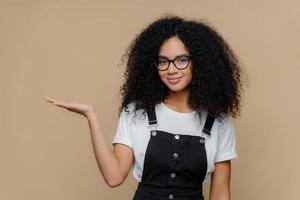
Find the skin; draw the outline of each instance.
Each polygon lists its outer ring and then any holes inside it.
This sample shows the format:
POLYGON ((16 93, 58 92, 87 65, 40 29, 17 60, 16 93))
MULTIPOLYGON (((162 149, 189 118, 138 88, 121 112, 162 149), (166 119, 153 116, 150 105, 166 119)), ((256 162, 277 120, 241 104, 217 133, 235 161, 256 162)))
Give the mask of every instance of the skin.
MULTIPOLYGON (((99 122, 99 117, 93 106, 76 102, 65 102, 47 96, 43 98, 53 105, 64 108, 70 111, 83 115, 88 121, 90 129, 93 148, 97 164, 108 186, 112 187, 116 187, 123 183, 134 163, 134 157, 133 150, 129 147, 123 144, 116 144, 112 151, 106 141, 99 122)), ((163 103, 178 112, 190 112, 194 110, 188 105, 189 85, 192 79, 192 63, 190 62, 187 68, 183 70, 179 70, 171 63, 167 71, 157 71, 163 83, 166 84, 169 89, 169 93, 163 103), (177 78, 180 77, 180 81, 176 84, 170 84, 169 79, 177 78)), ((231 167, 230 160, 226 161, 215 163, 215 169, 211 176, 210 192, 209 199, 212 200, 230 200, 230 181, 231 167)), ((178 37, 174 36, 165 41, 161 46, 159 54, 168 58, 169 59, 173 59, 177 56, 183 54, 189 55, 188 50, 178 37)))
MULTIPOLYGON (((173 109, 179 112, 189 112, 193 110, 188 104, 188 99, 189 91, 188 86, 192 79, 192 63, 190 62, 187 68, 183 70, 179 70, 175 67, 173 63, 170 63, 168 70, 164 71, 158 71, 159 76, 163 83, 169 88, 169 92, 167 97, 164 101, 164 104, 169 105, 173 109), (179 82, 176 84, 172 84, 168 81, 171 79, 177 78, 181 77, 179 82)), ((189 53, 185 46, 178 37, 171 37, 162 44, 159 52, 159 56, 163 56, 169 59, 173 59, 179 55, 189 55, 189 53)))

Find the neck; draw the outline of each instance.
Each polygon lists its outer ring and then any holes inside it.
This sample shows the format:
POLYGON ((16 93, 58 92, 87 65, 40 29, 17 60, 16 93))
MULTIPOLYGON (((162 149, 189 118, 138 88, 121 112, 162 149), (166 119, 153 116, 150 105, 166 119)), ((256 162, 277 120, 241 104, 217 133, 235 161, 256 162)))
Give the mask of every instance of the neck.
POLYGON ((163 103, 168 105, 176 110, 181 111, 191 111, 193 110, 188 103, 189 93, 189 91, 188 90, 185 90, 177 92, 169 91, 169 92, 167 96, 163 102, 163 103))

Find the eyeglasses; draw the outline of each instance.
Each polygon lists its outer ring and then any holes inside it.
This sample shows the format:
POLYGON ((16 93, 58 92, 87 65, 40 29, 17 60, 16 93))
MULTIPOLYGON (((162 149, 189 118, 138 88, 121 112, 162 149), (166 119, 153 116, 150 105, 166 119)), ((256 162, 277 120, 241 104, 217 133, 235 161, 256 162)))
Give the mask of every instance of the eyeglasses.
POLYGON ((159 71, 164 71, 168 69, 170 65, 170 63, 173 63, 176 68, 180 70, 187 68, 191 59, 190 60, 190 56, 185 56, 180 55, 182 56, 178 56, 172 60, 166 59, 168 58, 160 57, 158 59, 155 63, 155 65, 159 71))

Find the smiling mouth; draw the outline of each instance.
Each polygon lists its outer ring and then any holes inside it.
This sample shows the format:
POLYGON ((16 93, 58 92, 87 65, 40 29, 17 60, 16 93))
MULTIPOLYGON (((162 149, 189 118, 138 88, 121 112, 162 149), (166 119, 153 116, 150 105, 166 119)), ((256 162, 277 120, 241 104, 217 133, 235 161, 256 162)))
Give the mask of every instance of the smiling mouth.
POLYGON ((181 77, 177 77, 179 78, 167 78, 168 82, 171 84, 177 84, 181 79, 181 77))
POLYGON ((179 77, 175 78, 166 78, 169 80, 173 80, 180 79, 182 77, 179 77))

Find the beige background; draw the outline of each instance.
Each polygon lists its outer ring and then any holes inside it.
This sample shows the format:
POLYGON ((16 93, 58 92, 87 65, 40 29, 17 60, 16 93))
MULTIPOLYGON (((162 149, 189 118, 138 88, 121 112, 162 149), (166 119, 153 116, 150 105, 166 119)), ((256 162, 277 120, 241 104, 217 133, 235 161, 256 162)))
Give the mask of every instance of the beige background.
MULTIPOLYGON (((242 1, 211 1, 135 1, 41 1, 8 1, 0 0, 0 7, 0 178, 0 200, 61 200, 132 199, 136 184, 131 173, 121 187, 110 188, 106 185, 96 165, 92 149, 87 121, 83 117, 60 108, 51 106, 42 99, 43 94, 67 101, 71 100, 93 104, 101 116, 101 123, 109 144, 115 132, 118 118, 117 114, 120 101, 119 88, 123 80, 122 75, 125 67, 120 65, 122 55, 133 38, 149 23, 164 13, 178 14, 190 18, 202 18, 214 25, 232 47, 238 56, 248 77, 248 85, 245 91, 241 118, 235 120, 239 158, 232 162, 231 194, 233 200, 283 200, 299 200, 299 143, 300 139, 299 126, 300 111, 299 107, 300 63, 299 59, 300 45, 299 1, 254 0, 242 1)), ((205 187, 206 198, 209 188, 208 183, 205 187)))

